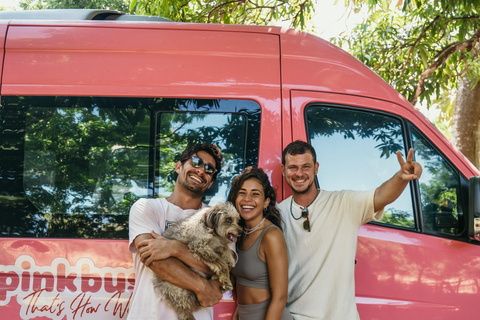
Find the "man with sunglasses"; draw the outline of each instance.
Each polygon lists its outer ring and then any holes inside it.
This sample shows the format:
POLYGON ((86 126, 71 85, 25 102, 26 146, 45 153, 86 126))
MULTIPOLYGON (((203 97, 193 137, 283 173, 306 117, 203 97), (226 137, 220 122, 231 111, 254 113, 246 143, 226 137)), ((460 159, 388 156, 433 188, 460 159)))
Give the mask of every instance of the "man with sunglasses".
MULTIPOLYGON (((183 152, 175 166, 175 170, 178 175, 173 193, 168 198, 144 199, 139 200, 131 207, 129 221, 129 232, 130 250, 133 254, 135 273, 135 285, 132 297, 128 319, 177 319, 175 312, 168 307, 160 295, 154 290, 153 283, 154 273, 164 280, 178 286, 195 292, 200 302, 203 307, 210 307, 219 302, 222 296, 220 285, 218 281, 204 279, 194 272, 190 268, 199 270, 206 274, 212 274, 210 270, 199 260, 193 256, 185 245, 177 241, 167 239, 161 236, 170 223, 183 219, 195 213, 206 205, 201 202, 203 194, 214 182, 218 173, 221 169, 223 154, 216 145, 198 144, 188 148, 183 152)), ((209 320, 213 319, 213 308, 203 308, 194 314, 196 319, 209 320)))
POLYGON ((298 140, 291 143, 284 149, 282 157, 282 173, 292 192, 292 196, 281 202, 278 206, 285 224, 284 230, 289 263, 289 291, 287 307, 296 320, 311 319, 328 319, 359 320, 355 299, 354 270, 358 231, 361 225, 373 220, 381 219, 384 207, 399 197, 410 180, 418 179, 423 171, 421 165, 413 161, 413 149, 410 149, 405 162, 399 150, 396 154, 401 168, 393 177, 374 190, 364 192, 347 190, 333 192, 317 189, 314 182, 319 166, 314 148, 308 143, 298 140))

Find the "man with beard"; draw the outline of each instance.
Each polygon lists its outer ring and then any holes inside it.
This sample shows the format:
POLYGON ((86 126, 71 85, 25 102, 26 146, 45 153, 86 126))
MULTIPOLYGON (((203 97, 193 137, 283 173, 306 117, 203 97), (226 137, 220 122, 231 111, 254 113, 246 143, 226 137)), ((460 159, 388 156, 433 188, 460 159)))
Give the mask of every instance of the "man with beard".
MULTIPOLYGON (((221 169, 223 154, 216 145, 198 144, 188 148, 183 152, 175 166, 175 170, 178 175, 173 193, 168 198, 146 199, 140 199, 131 207, 129 219, 129 248, 133 255, 135 271, 135 286, 131 301, 128 319, 177 319, 177 315, 154 290, 153 281, 154 274, 175 285, 195 292, 200 302, 203 307, 210 307, 219 302, 222 296, 219 281, 207 280, 192 271, 189 267, 199 270, 206 274, 211 274, 210 270, 188 250, 187 246, 177 241, 167 239, 161 236, 171 222, 181 220, 192 215, 206 205, 201 202, 202 195, 214 182, 218 173, 221 169)), ((209 320, 213 319, 213 308, 203 308, 194 313, 195 319, 209 320)))
POLYGON ((292 192, 292 196, 280 203, 279 207, 285 226, 284 230, 289 264, 289 290, 287 307, 296 320, 311 319, 331 319, 354 320, 359 319, 355 301, 354 270, 358 231, 361 225, 373 220, 381 219, 384 207, 399 197, 410 180, 419 179, 423 168, 413 160, 413 149, 410 149, 405 162, 399 150, 396 154, 401 168, 393 177, 374 190, 364 192, 347 190, 333 192, 317 189, 314 182, 319 166, 314 148, 308 143, 298 140, 291 143, 284 149, 282 157, 282 173, 292 192))

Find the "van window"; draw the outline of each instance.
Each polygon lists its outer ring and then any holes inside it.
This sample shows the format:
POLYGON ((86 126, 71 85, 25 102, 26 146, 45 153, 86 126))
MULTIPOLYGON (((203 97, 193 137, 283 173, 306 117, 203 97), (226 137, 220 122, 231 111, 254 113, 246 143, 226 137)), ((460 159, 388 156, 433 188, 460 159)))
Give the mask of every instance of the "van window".
POLYGON ((219 100, 146 98, 80 97, 27 97, 3 96, 0 115, 0 235, 6 237, 36 237, 103 238, 114 239, 128 238, 128 215, 130 206, 140 197, 162 197, 171 194, 175 177, 173 168, 181 152, 189 145, 201 142, 218 144, 224 153, 225 164, 215 183, 204 199, 206 203, 226 200, 226 188, 233 176, 240 173, 244 166, 257 164, 260 123, 260 107, 257 102, 241 100, 219 100))
POLYGON ((79 237, 92 237, 109 229, 125 228, 123 217, 127 213, 133 199, 147 196, 149 137, 150 116, 145 109, 125 108, 100 108, 94 104, 88 106, 78 104, 74 106, 30 107, 25 111, 25 134, 23 180, 23 186, 26 197, 39 212, 44 214, 48 226, 46 236, 62 236, 67 237, 77 233, 79 237))
POLYGON ((217 177, 216 183, 204 193, 204 202, 211 204, 224 200, 233 178, 241 172, 244 163, 247 126, 247 119, 243 114, 221 113, 193 113, 189 112, 183 113, 160 112, 158 116, 157 138, 158 162, 156 169, 158 173, 158 195, 165 198, 172 193, 177 175, 174 168, 180 154, 187 146, 199 142, 207 141, 217 144, 224 154, 224 161, 221 172, 217 177))
POLYGON ((423 168, 423 172, 420 181, 420 192, 422 212, 423 226, 424 230, 436 233, 455 235, 462 233, 464 228, 462 214, 460 196, 461 192, 459 175, 453 168, 433 147, 431 143, 416 130, 412 128, 412 138, 414 147, 416 151, 416 160, 422 164, 423 168))
MULTIPOLYGON (((399 119, 382 114, 332 106, 311 105, 306 109, 307 135, 312 145, 316 149, 319 168, 317 176, 319 187, 326 190, 340 190, 344 189, 359 190, 369 190, 374 189, 393 176, 399 169, 396 151, 401 150, 404 154, 405 146, 402 123, 399 119)), ((405 191, 396 201, 386 207, 382 223, 408 228, 416 228, 410 186, 409 184, 405 191)))

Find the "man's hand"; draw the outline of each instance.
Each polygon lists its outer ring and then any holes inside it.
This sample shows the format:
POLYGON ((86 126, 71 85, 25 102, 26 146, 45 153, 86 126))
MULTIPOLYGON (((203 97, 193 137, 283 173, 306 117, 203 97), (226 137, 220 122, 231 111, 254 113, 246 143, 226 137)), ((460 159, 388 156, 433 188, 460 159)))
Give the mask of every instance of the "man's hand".
POLYGON ((168 239, 159 235, 152 231, 151 234, 154 239, 142 240, 138 245, 138 252, 141 260, 148 268, 152 262, 156 260, 163 260, 172 257, 173 249, 176 241, 168 239))
POLYGON ((219 303, 223 295, 220 290, 221 285, 219 281, 215 280, 207 280, 202 282, 206 285, 203 288, 195 292, 200 303, 202 307, 211 307, 219 303))
POLYGON ((390 179, 384 182, 381 186, 376 189, 374 199, 374 208, 375 212, 384 209, 384 207, 397 199, 401 194, 410 181, 420 178, 422 171, 422 166, 417 162, 413 161, 414 150, 412 147, 408 152, 406 161, 404 161, 400 151, 397 151, 397 158, 400 165, 400 170, 390 179))
POLYGON ((396 155, 401 168, 400 169, 400 174, 401 178, 405 181, 416 180, 414 179, 419 179, 422 173, 422 167, 418 162, 414 162, 413 160, 414 150, 412 147, 408 152, 406 161, 404 161, 400 151, 397 151, 396 155))

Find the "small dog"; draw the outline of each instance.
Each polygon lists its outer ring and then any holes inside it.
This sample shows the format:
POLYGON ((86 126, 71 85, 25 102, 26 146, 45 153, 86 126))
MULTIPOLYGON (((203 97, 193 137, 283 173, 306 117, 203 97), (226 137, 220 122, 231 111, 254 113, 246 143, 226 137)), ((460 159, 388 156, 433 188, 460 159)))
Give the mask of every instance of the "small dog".
MULTIPOLYGON (((242 229, 238 224, 240 216, 235 207, 229 202, 217 204, 211 207, 204 208, 190 217, 172 224, 162 235, 170 239, 174 239, 186 244, 195 257, 201 260, 211 269, 214 274, 211 278, 218 280, 222 285, 221 290, 224 292, 233 289, 230 279, 229 268, 233 267, 235 263, 229 244, 236 241, 237 237, 241 236, 242 229)), ((177 287, 157 277, 153 280, 155 288, 177 313, 179 320, 195 320, 192 313, 201 307, 196 295, 192 291, 177 287)), ((206 275, 194 269, 194 271, 206 278, 206 275)))

